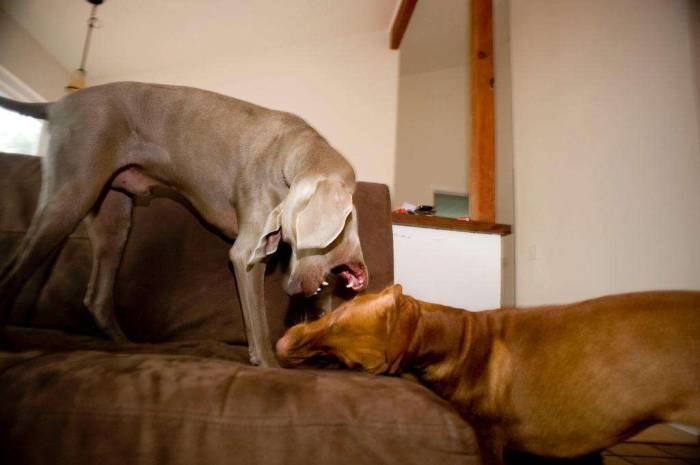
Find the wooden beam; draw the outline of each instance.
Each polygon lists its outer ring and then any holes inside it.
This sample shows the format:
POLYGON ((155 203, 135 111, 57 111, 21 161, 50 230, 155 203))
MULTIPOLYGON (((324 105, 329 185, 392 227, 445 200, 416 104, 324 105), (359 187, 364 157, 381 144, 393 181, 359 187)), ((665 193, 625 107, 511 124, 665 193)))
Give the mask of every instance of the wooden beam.
POLYGON ((417 2, 417 0, 402 0, 391 28, 390 49, 395 50, 399 49, 402 40, 409 23, 417 2))
POLYGON ((464 221, 452 218, 432 216, 426 216, 393 212, 392 217, 393 224, 438 229, 443 229, 476 233, 491 234, 495 234, 503 236, 511 234, 511 225, 488 223, 476 221, 464 221))
POLYGON ((471 26, 470 59, 471 114, 472 118, 471 139, 469 195, 470 210, 469 215, 473 220, 491 223, 495 223, 495 158, 493 74, 493 53, 492 0, 470 0, 470 22, 471 26))

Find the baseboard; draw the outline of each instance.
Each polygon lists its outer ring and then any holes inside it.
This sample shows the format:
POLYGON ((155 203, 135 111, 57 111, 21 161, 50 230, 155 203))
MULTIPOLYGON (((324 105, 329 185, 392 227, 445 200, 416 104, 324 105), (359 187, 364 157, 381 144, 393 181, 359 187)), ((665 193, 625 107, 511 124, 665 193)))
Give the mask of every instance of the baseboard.
POLYGON ((671 423, 670 426, 693 435, 697 438, 700 439, 700 428, 695 427, 687 425, 679 424, 675 423, 671 423))

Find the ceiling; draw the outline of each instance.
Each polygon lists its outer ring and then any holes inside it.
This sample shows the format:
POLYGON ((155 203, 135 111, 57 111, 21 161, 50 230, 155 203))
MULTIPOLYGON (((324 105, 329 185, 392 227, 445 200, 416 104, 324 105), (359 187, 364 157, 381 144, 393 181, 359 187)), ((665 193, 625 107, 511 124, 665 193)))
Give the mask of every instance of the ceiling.
MULTIPOLYGON (((205 58, 222 55, 248 54, 259 50, 340 38, 355 34, 389 30, 399 0, 106 0, 97 10, 101 27, 95 31, 87 65, 88 72, 95 77, 105 76, 181 64, 190 66, 205 58)), ((91 5, 83 0, 0 0, 1 7, 25 29, 67 69, 78 67, 91 5)))
POLYGON ((468 55, 468 46, 469 2, 464 0, 426 0, 418 1, 411 19, 401 44, 400 71, 402 75, 423 73, 453 67, 466 66, 468 55))

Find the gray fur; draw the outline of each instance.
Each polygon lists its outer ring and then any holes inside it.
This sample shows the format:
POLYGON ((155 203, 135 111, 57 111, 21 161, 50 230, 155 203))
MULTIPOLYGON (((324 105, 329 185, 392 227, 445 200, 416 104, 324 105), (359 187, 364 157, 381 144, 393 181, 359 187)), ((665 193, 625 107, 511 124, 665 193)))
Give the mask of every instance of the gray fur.
POLYGON ((5 313, 33 270, 72 232, 79 222, 86 217, 94 255, 93 269, 85 301, 99 326, 114 339, 125 340, 113 313, 113 286, 131 223, 133 195, 149 195, 153 186, 164 186, 182 195, 206 221, 236 241, 229 253, 236 275, 252 362, 267 366, 275 366, 263 299, 264 257, 274 252, 280 239, 293 246, 290 272, 284 288, 291 294, 314 294, 332 268, 351 262, 365 268, 357 232, 357 217, 351 202, 356 180, 351 165, 301 118, 225 96, 193 88, 125 82, 87 88, 50 104, 28 104, 0 98, 0 106, 31 116, 47 119, 51 142, 43 162, 43 182, 38 207, 28 231, 15 254, 0 272, 0 309, 5 313))

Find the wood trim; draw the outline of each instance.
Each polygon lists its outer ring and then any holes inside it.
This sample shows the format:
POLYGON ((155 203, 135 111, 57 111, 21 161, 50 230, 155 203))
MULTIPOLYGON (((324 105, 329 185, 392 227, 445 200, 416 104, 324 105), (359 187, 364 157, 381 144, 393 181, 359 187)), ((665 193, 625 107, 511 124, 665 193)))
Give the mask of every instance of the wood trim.
POLYGON ((16 99, 28 102, 46 102, 46 99, 2 65, 0 65, 0 91, 12 99, 16 99))
POLYGON ((492 0, 470 0, 471 26, 470 57, 470 85, 472 125, 471 134, 469 187, 470 205, 470 217, 478 221, 490 223, 495 222, 495 159, 493 71, 493 51, 492 0))
POLYGON ((428 216, 392 212, 392 219, 393 224, 428 228, 460 231, 476 233, 493 234, 497 234, 503 236, 511 234, 511 225, 490 223, 477 221, 464 221, 446 217, 428 216))
POLYGON ((399 49, 402 40, 409 23, 417 2, 417 0, 401 0, 401 3, 398 9, 391 28, 390 43, 390 49, 395 50, 399 49))

